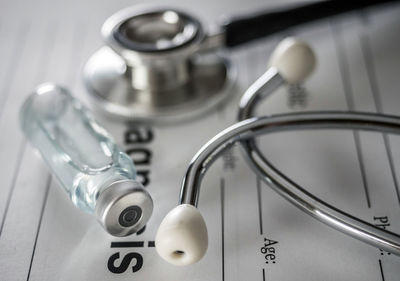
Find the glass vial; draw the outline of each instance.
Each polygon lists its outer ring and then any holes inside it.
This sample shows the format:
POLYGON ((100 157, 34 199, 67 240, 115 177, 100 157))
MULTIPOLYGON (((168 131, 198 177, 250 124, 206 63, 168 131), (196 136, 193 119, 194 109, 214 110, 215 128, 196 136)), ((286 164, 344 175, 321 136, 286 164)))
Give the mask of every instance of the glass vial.
POLYGON ((128 155, 120 150, 106 130, 95 121, 87 110, 77 99, 73 98, 67 90, 55 84, 47 83, 39 86, 34 93, 29 96, 23 105, 20 112, 20 121, 22 130, 31 144, 38 150, 51 171, 68 194, 75 205, 84 211, 95 214, 102 225, 111 234, 117 236, 125 236, 140 230, 151 216, 153 205, 151 197, 139 182, 135 180, 136 174, 134 164, 128 155))

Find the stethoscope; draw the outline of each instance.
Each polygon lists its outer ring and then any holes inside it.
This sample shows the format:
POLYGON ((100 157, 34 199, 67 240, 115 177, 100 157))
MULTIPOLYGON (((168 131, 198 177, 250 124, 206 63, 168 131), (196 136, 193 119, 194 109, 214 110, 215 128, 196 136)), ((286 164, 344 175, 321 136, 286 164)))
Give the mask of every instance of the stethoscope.
POLYGON ((315 57, 310 47, 303 42, 290 38, 281 42, 273 52, 270 63, 271 67, 245 92, 240 101, 238 118, 239 122, 222 131, 202 147, 192 159, 184 177, 180 194, 179 205, 169 212, 162 222, 158 230, 155 241, 157 250, 160 256, 170 263, 177 265, 186 265, 194 263, 201 259, 205 253, 208 245, 207 227, 201 214, 197 208, 202 178, 212 163, 227 149, 238 142, 243 150, 243 154, 253 171, 272 188, 290 202, 308 214, 320 221, 348 235, 396 255, 400 255, 400 239, 399 235, 377 227, 332 206, 309 192, 304 188, 290 179, 266 159, 258 148, 254 138, 260 135, 285 131, 302 130, 337 129, 375 131, 387 133, 400 134, 400 118, 381 114, 331 111, 326 112, 320 111, 314 112, 292 113, 258 117, 253 117, 256 105, 263 99, 267 98, 280 86, 287 83, 297 83, 303 81, 313 70, 315 63, 315 57))
MULTIPOLYGON (((163 122, 167 120, 183 119, 209 110, 228 97, 236 75, 235 67, 223 56, 216 51, 221 48, 230 48, 300 24, 352 10, 392 1, 369 0, 365 1, 322 1, 226 22, 214 33, 207 32, 196 18, 186 13, 173 9, 147 8, 129 8, 113 15, 103 24, 102 33, 107 45, 96 52, 88 61, 84 71, 85 83, 92 98, 103 111, 119 118, 163 122)), ((392 116, 367 113, 341 112, 309 112, 259 117, 252 117, 254 109, 258 102, 269 95, 282 84, 303 81, 313 70, 315 57, 307 44, 293 40, 285 40, 276 50, 271 59, 271 68, 248 89, 241 99, 239 110, 239 122, 221 132, 200 149, 191 162, 184 178, 178 206, 167 215, 161 224, 156 236, 156 249, 163 258, 176 265, 192 264, 202 258, 206 251, 208 243, 206 223, 197 208, 201 181, 208 168, 221 153, 236 143, 240 144, 250 166, 264 181, 297 207, 319 220, 349 235, 386 251, 400 255, 400 236, 379 228, 339 210, 306 191, 270 163, 259 150, 254 140, 255 136, 281 131, 308 129, 343 129, 376 131, 400 134, 400 119, 392 116)))
POLYGON ((294 26, 338 14, 395 0, 370 0, 366 1, 325 1, 309 3, 274 11, 226 21, 221 25, 213 29, 217 31, 207 31, 196 17, 176 9, 164 8, 129 8, 118 12, 106 20, 102 28, 102 35, 106 44, 89 59, 84 70, 84 80, 93 101, 102 111, 119 118, 160 122, 183 119, 203 113, 215 106, 229 96, 236 76, 235 68, 228 59, 216 51, 222 48, 231 48, 294 26))

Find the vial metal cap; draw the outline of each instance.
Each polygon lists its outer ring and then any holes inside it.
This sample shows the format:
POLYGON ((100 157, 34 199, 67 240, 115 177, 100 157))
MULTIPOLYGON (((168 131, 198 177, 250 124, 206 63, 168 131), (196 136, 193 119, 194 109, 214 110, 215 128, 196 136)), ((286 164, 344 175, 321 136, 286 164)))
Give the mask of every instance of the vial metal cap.
POLYGON ((143 228, 151 216, 153 208, 153 202, 149 194, 140 183, 134 180, 122 180, 113 183, 103 191, 100 194, 97 201, 95 212, 98 220, 107 232, 112 235, 122 237, 136 232, 143 228))

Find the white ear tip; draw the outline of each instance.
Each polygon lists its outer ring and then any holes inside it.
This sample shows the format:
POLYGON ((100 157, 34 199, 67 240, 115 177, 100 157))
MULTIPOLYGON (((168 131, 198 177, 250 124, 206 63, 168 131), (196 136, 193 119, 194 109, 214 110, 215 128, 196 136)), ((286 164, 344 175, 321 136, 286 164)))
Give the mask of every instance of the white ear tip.
POLYGON ((188 204, 183 204, 176 207, 168 213, 161 223, 157 232, 155 240, 156 249, 159 255, 165 260, 174 265, 190 265, 200 260, 204 255, 208 246, 208 237, 206 225, 202 216, 197 208, 188 204))
POLYGON ((307 78, 313 71, 315 67, 316 62, 316 58, 314 53, 310 45, 303 41, 293 38, 289 37, 280 42, 273 52, 270 59, 270 66, 276 67, 285 80, 289 83, 297 83, 301 82, 307 78))

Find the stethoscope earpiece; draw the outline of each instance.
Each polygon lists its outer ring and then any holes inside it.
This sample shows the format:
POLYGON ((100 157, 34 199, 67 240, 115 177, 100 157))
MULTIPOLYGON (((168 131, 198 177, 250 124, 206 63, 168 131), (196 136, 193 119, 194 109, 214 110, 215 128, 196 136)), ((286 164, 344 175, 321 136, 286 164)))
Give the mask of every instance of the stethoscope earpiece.
POLYGON ((314 69, 316 64, 316 58, 313 50, 309 44, 296 38, 290 37, 281 41, 274 50, 270 58, 269 66, 276 68, 281 76, 282 76, 287 83, 292 84, 300 83, 310 76, 314 69))
POLYGON ((192 264, 200 260, 206 252, 208 245, 208 240, 207 227, 201 214, 197 208, 189 204, 180 204, 169 212, 160 225, 155 238, 156 250, 161 257, 172 264, 182 266, 192 264))

